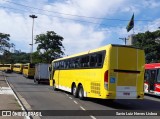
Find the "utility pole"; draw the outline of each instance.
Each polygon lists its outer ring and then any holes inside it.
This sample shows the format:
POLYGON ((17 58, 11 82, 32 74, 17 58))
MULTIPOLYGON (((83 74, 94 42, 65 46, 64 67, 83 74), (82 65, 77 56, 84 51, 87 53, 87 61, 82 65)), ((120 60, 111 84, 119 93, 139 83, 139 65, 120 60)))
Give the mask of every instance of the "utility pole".
POLYGON ((127 38, 118 38, 124 41, 125 42, 125 46, 126 44, 127 38))
POLYGON ((33 20, 32 27, 32 44, 28 44, 31 45, 31 50, 30 61, 32 64, 33 60, 32 58, 33 50, 33 35, 34 23, 34 19, 38 17, 35 15, 29 15, 29 18, 30 16, 33 20))

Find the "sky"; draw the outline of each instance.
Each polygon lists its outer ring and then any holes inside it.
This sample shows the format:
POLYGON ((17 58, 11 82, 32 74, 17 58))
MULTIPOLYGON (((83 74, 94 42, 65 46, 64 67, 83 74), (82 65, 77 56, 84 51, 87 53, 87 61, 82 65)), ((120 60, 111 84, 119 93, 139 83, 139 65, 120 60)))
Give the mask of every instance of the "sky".
MULTIPOLYGON (((119 38, 127 38, 132 34, 142 33, 146 31, 153 31, 158 30, 158 27, 160 27, 160 0, 0 0, 0 32, 3 33, 10 34, 10 42, 15 44, 16 50, 20 50, 27 53, 31 52, 31 48, 30 44, 32 43, 32 27, 33 19, 28 16, 34 14, 39 18, 34 19, 34 38, 40 34, 44 34, 48 31, 53 31, 64 38, 63 43, 65 49, 64 51, 65 55, 69 55, 81 52, 86 51, 110 44, 124 44, 124 41, 119 38), (129 32, 127 32, 126 27, 133 14, 134 12, 134 31, 133 29, 129 32)), ((36 51, 37 44, 34 44, 34 51, 36 51)))

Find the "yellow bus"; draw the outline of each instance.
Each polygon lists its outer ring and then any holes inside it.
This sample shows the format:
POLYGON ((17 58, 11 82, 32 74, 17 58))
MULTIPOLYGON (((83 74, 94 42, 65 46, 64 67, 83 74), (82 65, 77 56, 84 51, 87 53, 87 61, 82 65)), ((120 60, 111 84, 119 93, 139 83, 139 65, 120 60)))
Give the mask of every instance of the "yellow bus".
POLYGON ((31 63, 26 63, 28 64, 24 64, 23 67, 23 75, 26 77, 34 77, 35 71, 35 64, 31 63))
POLYGON ((0 64, 0 71, 3 71, 3 64, 0 64))
POLYGON ((13 65, 11 64, 0 64, 0 70, 6 72, 7 73, 11 73, 13 70, 13 65))
POLYGON ((86 97, 94 98, 109 99, 143 99, 144 95, 143 84, 144 86, 144 68, 145 60, 144 51, 130 46, 109 44, 109 45, 93 50, 62 58, 58 59, 52 61, 51 67, 49 68, 50 72, 50 86, 52 86, 54 90, 59 89, 70 92, 72 93, 74 97, 78 97, 83 100, 86 97))
POLYGON ((21 73, 20 74, 23 72, 23 64, 21 63, 17 63, 13 65, 13 71, 17 73, 21 73))

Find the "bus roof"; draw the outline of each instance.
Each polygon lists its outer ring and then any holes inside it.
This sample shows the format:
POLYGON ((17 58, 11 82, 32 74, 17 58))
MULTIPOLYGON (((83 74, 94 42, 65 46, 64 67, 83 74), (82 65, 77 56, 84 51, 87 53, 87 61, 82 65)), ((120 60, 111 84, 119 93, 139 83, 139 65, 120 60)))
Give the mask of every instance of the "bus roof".
POLYGON ((16 63, 13 65, 24 65, 21 63, 16 63))
POLYGON ((145 69, 153 69, 160 68, 160 63, 152 63, 148 64, 145 64, 145 69))
MULTIPOLYGON (((129 48, 140 49, 132 46, 123 45, 117 44, 108 44, 110 45, 103 46, 96 49, 91 50, 84 52, 79 53, 72 55, 61 58, 54 60, 52 61, 57 61, 70 58, 78 56, 83 55, 90 53, 92 53, 105 50, 110 47, 128 47, 129 48)), ((140 50, 142 50, 141 48, 140 50)))

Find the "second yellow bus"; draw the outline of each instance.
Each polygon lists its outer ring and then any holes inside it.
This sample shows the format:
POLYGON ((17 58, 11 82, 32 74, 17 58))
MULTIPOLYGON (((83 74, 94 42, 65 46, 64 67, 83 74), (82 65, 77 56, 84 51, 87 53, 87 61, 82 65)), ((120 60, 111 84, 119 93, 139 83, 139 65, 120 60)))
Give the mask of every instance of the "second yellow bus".
POLYGON ((35 71, 35 64, 31 63, 26 63, 28 64, 24 64, 23 67, 23 75, 26 77, 34 77, 35 71))
POLYGON ((21 73, 20 74, 23 72, 23 64, 21 63, 17 63, 13 65, 13 71, 17 73, 21 73))

